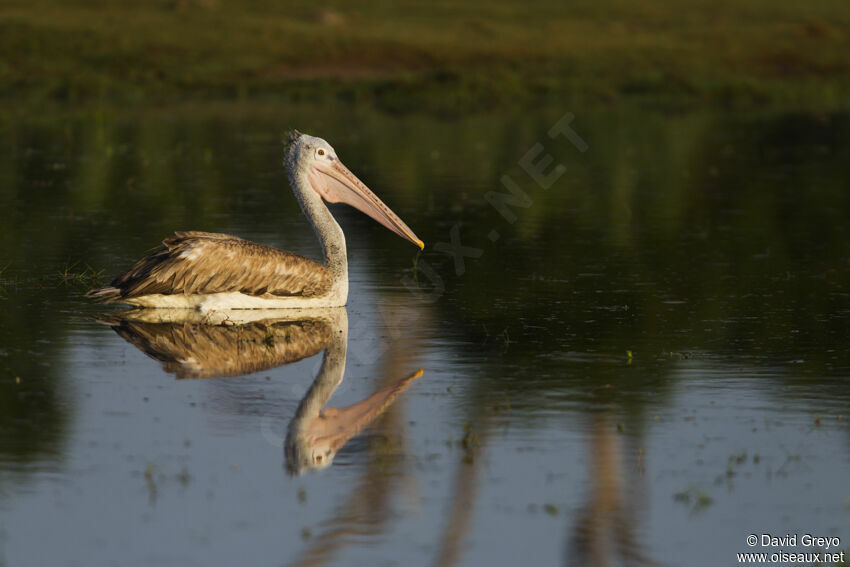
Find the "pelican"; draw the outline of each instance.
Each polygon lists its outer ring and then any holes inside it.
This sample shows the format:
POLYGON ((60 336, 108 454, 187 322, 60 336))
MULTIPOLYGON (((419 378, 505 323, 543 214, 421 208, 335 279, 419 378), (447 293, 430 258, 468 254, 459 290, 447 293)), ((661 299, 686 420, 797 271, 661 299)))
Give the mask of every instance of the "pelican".
POLYGON ((163 246, 141 260, 113 280, 109 286, 89 291, 86 295, 106 302, 153 308, 188 308, 207 312, 217 310, 337 307, 346 305, 348 290, 348 271, 345 236, 323 200, 330 203, 345 203, 355 207, 400 236, 424 249, 424 244, 402 220, 341 162, 332 146, 324 139, 293 131, 288 135, 284 162, 294 194, 320 241, 323 253, 323 263, 292 253, 225 234, 194 231, 177 232, 162 242, 163 246))

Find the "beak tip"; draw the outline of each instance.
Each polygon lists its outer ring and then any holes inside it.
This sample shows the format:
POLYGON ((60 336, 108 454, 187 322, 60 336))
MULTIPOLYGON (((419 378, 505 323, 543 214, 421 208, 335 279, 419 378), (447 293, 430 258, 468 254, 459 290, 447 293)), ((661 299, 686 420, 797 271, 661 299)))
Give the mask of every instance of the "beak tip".
POLYGON ((419 246, 420 250, 424 250, 425 245, 423 241, 417 239, 416 244, 419 246))

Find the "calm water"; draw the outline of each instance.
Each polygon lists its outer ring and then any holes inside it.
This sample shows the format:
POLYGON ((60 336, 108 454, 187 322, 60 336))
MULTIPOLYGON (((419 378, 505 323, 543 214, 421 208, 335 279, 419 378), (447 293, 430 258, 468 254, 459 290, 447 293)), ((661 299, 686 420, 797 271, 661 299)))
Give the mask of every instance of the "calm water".
POLYGON ((736 552, 780 550, 746 546, 748 534, 840 537, 839 550, 850 550, 850 172, 850 116, 665 114, 640 110, 557 108, 467 118, 382 115, 367 110, 310 108, 251 110, 224 107, 126 116, 107 114, 10 118, 0 129, 0 565, 520 565, 737 565, 736 552), (226 232, 315 256, 319 249, 289 190, 281 162, 281 134, 291 126, 328 138, 348 165, 427 242, 424 254, 351 208, 334 209, 348 237, 352 289, 347 310, 303 320, 230 321, 227 326, 133 321, 84 299, 85 290, 117 273, 178 228, 226 232), (533 181, 519 162, 537 144, 566 170, 547 190, 533 181), (568 110, 583 146, 547 133, 568 110), (508 193, 502 175, 524 192, 499 213, 489 192, 508 193))

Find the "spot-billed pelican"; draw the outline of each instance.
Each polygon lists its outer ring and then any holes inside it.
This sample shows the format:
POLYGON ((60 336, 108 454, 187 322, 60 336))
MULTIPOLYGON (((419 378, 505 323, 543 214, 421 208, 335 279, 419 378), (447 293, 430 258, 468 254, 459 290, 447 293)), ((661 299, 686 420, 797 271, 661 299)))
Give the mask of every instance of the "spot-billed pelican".
POLYGON ((346 305, 348 290, 348 270, 345 238, 342 230, 323 201, 352 205, 402 237, 424 249, 424 244, 413 231, 340 161, 331 145, 323 139, 293 131, 288 136, 284 162, 289 175, 290 183, 303 212, 313 227, 322 246, 324 263, 230 235, 195 231, 176 232, 174 237, 166 238, 162 247, 139 261, 128 270, 115 278, 109 286, 89 291, 87 295, 104 301, 159 308, 193 308, 201 310, 332 307, 346 305))

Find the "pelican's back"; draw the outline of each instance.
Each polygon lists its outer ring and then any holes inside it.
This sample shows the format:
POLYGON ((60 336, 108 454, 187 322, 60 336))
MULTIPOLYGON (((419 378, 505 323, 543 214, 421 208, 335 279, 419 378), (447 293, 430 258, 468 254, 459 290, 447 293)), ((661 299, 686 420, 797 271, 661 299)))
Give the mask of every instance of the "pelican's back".
POLYGON ((140 260, 128 270, 115 278, 109 286, 89 291, 87 295, 108 302, 121 302, 149 295, 206 295, 235 292, 258 298, 313 297, 328 293, 332 285, 332 273, 327 267, 309 258, 225 234, 187 231, 176 232, 174 237, 164 239, 162 247, 140 260))

